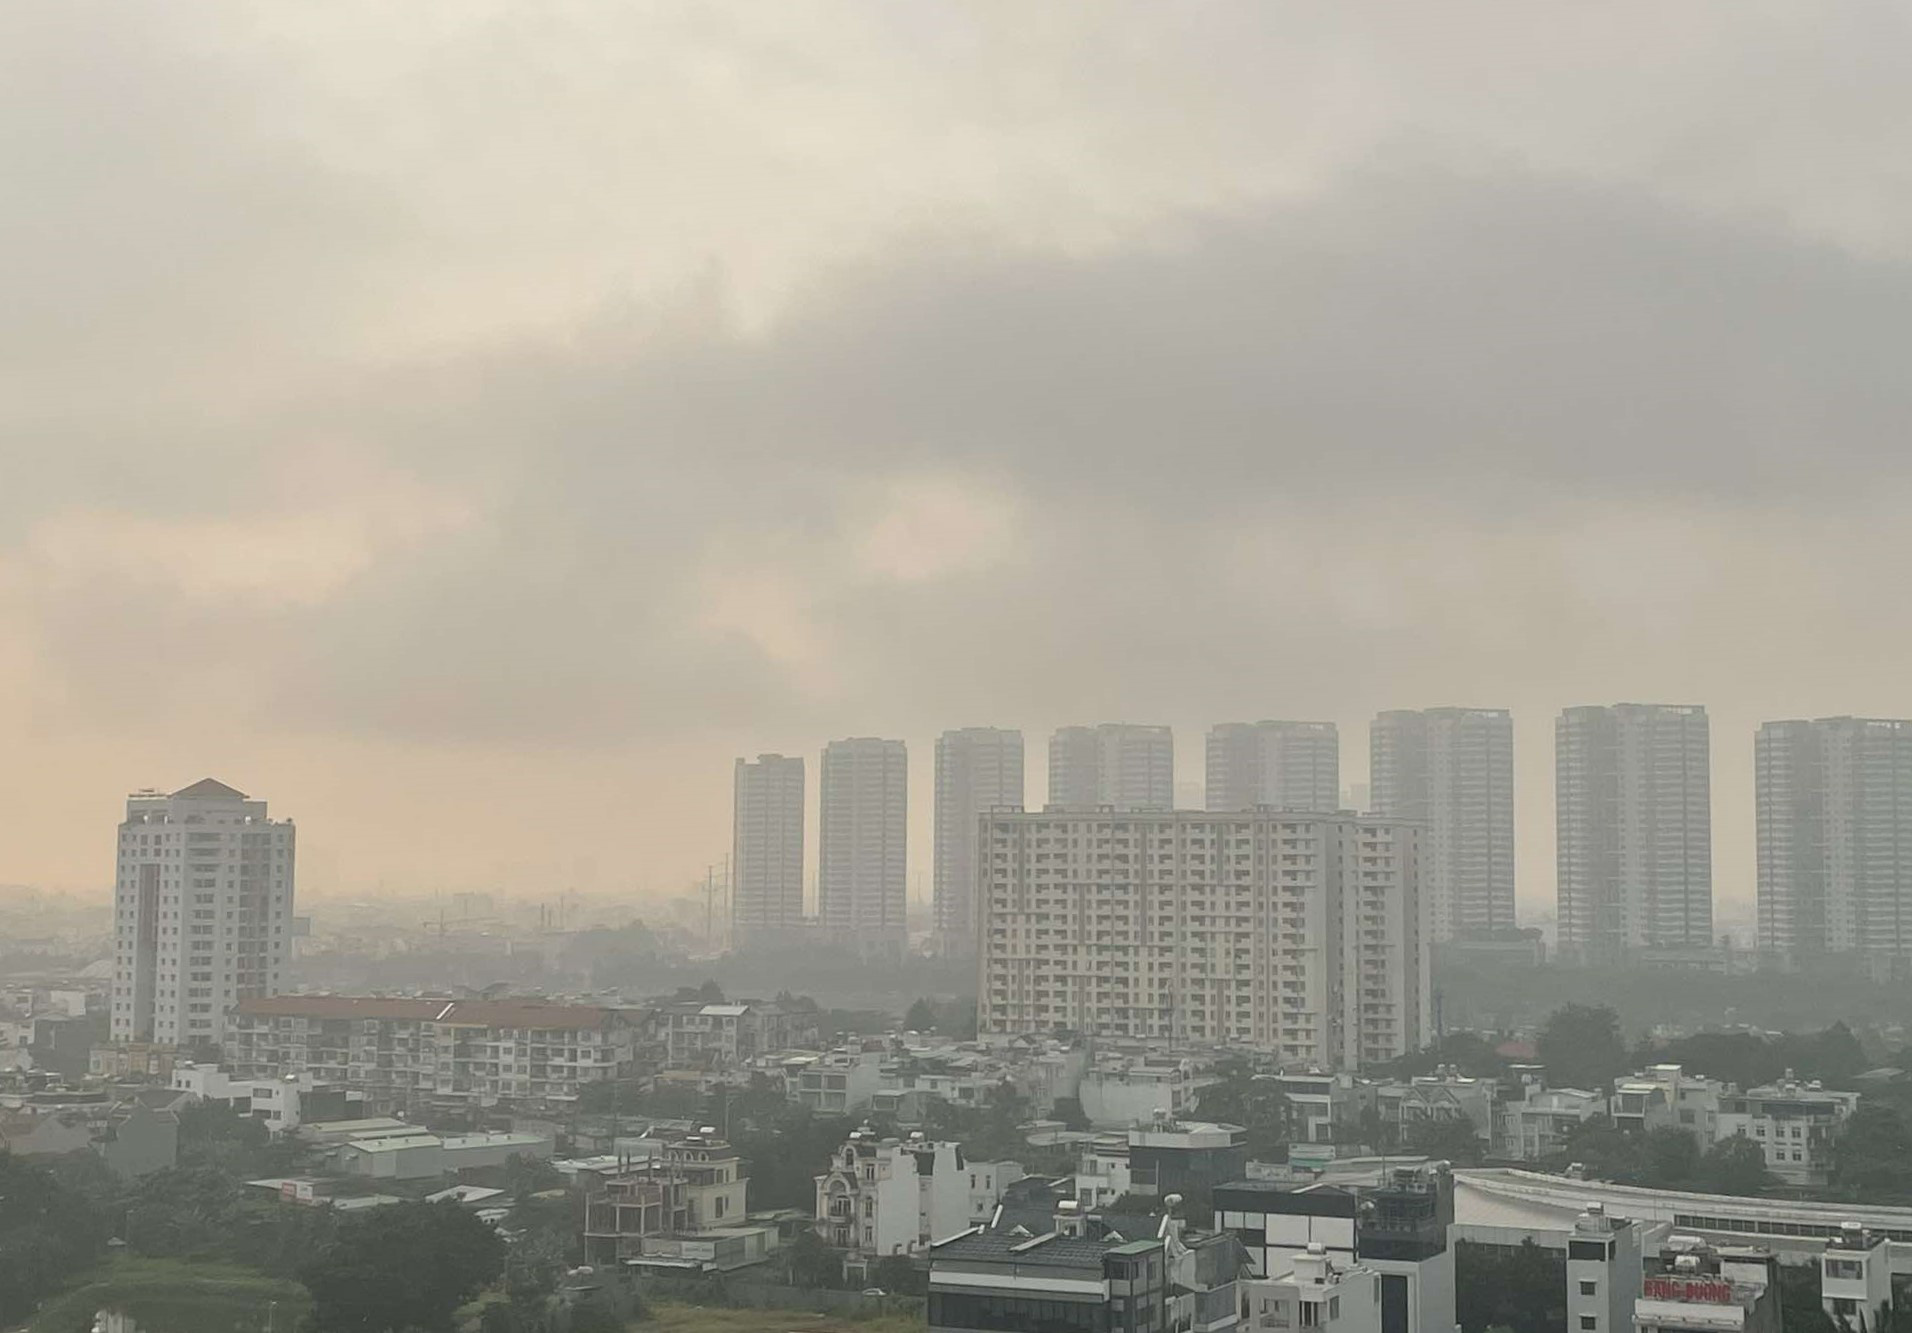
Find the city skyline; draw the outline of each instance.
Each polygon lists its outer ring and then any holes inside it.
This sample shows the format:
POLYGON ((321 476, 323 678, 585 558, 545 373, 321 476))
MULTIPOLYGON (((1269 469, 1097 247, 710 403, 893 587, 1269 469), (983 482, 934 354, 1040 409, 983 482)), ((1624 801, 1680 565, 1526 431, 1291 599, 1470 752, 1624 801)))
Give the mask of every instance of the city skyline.
MULTIPOLYGON (((1749 933, 1755 925, 1758 839, 1756 825, 1755 744, 1760 728, 1786 719, 1764 719, 1741 737, 1727 734, 1710 708, 1711 726, 1714 904, 1724 909, 1721 927, 1749 933)), ((1557 901, 1553 728, 1522 725, 1516 709, 1515 786, 1526 794, 1518 799, 1518 903, 1520 924, 1552 919, 1557 901), (1534 764, 1541 765, 1546 791, 1535 794, 1534 764)), ((561 890, 627 896, 635 903, 681 897, 702 884, 705 869, 721 873, 733 855, 735 782, 726 785, 719 819, 720 843, 680 880, 658 875, 622 883, 597 873, 589 858, 573 859, 570 870, 555 869, 547 874, 526 866, 462 883, 428 877, 402 887, 407 892, 491 891, 531 900, 561 890)), ((934 735, 909 758, 909 781, 923 796, 909 803, 907 839, 918 849, 907 859, 907 900, 913 905, 934 903, 934 735)), ((324 825, 307 815, 302 857, 318 867, 302 866, 301 892, 323 900, 353 896, 391 884, 383 876, 340 887, 334 872, 343 860, 324 825)), ((1452 705, 1371 712, 1343 739, 1342 790, 1365 788, 1369 776, 1368 727, 1384 713, 1439 711, 1452 705)), ((1026 809, 1039 809, 1046 802, 1045 743, 1025 727, 1026 809)), ((804 891, 806 915, 815 916, 817 809, 815 786, 806 782, 804 891)), ((1174 726, 1178 750, 1190 749, 1213 729, 1214 723, 1174 726)), ((58 893, 103 893, 110 884, 56 883, 44 886, 58 893)), ((1830 709, 1821 719, 1877 716, 1830 709)), ((1174 808, 1203 808, 1199 796, 1174 808)), ((1179 783, 1186 799, 1189 783, 1179 783)))

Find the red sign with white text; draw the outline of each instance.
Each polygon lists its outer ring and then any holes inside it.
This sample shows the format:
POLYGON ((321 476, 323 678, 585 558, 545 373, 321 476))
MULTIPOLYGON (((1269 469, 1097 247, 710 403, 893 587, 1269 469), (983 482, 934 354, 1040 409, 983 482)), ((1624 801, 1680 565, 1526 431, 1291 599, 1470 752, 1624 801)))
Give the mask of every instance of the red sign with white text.
POLYGON ((1729 1304, 1736 1302, 1731 1282, 1717 1277, 1685 1278, 1659 1276, 1645 1278, 1642 1292, 1647 1298, 1688 1303, 1729 1304))

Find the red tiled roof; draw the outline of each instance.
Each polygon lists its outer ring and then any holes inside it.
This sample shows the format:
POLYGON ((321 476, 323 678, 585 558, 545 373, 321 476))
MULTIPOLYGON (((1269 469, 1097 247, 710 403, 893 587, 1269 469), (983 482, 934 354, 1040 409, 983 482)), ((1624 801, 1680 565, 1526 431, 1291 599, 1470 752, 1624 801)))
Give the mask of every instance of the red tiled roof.
POLYGON ((617 1011, 601 1007, 565 1005, 529 999, 484 1001, 434 998, 372 997, 328 995, 282 995, 241 1000, 237 1012, 246 1016, 404 1020, 490 1028, 555 1029, 606 1027, 614 1022, 617 1011))

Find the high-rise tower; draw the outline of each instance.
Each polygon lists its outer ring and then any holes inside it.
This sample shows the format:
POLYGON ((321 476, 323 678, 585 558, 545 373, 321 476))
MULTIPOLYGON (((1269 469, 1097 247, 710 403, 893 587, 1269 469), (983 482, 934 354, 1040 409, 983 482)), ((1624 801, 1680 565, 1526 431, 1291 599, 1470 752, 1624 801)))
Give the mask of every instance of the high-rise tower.
POLYGON ((125 820, 119 827, 115 906, 116 943, 110 1032, 115 1041, 149 1041, 187 1047, 224 1041, 227 1012, 239 1001, 278 993, 286 983, 290 958, 294 891, 295 836, 291 820, 270 820, 266 803, 209 778, 169 795, 147 790, 128 797, 125 820))

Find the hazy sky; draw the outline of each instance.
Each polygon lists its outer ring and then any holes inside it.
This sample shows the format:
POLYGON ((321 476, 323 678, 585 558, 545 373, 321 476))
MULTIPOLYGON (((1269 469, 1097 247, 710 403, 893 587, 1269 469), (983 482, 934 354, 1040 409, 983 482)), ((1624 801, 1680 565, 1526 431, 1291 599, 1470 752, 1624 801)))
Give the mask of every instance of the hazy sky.
POLYGON ((922 811, 933 735, 948 725, 1023 726, 1036 775, 1050 727, 1115 718, 1177 724, 1184 780, 1199 778, 1201 728, 1213 720, 1326 716, 1343 724, 1345 776, 1359 780, 1376 708, 1456 703, 1516 710, 1523 899, 1552 906, 1552 714, 1569 702, 1702 701, 1713 711, 1717 879, 1722 900, 1751 894, 1751 730, 1768 716, 1909 713, 1912 256, 1912 13, 1902 3, 1115 3, 226 3, 0 6, 0 636, 0 880, 104 889, 124 791, 218 775, 300 820, 306 887, 678 884, 728 848, 731 758, 866 733, 907 737, 922 811))

